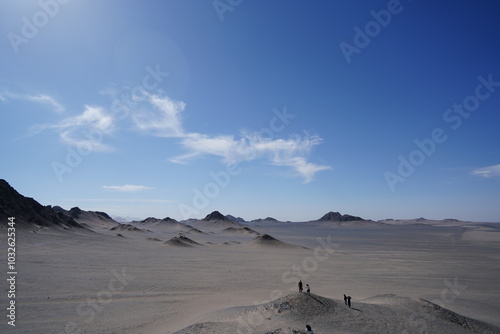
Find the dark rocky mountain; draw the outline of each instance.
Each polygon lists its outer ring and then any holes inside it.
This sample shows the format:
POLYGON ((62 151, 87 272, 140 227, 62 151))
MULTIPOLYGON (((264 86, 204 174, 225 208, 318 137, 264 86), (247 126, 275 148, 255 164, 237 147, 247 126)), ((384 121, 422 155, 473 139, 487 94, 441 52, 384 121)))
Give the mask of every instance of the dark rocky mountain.
MULTIPOLYGON (((168 217, 166 217, 162 219, 160 219, 152 217, 149 217, 145 219, 137 222, 137 223, 146 224, 152 224, 171 223, 178 223, 178 221, 172 218, 168 217)), ((136 223, 135 221, 134 223, 136 223)))
POLYGON ((162 219, 151 217, 145 219, 140 221, 132 221, 130 224, 137 226, 141 228, 145 227, 147 228, 165 230, 177 230, 175 231, 186 229, 188 226, 179 222, 173 218, 167 217, 162 219))
POLYGON ((364 219, 360 217, 349 215, 347 214, 343 215, 338 212, 332 212, 330 211, 319 219, 316 221, 326 221, 339 222, 360 221, 364 221, 364 219))
POLYGON ((240 223, 244 223, 246 221, 243 218, 239 217, 235 217, 231 215, 225 215, 226 218, 231 221, 240 223))
POLYGON ((264 218, 260 218, 252 220, 251 222, 258 222, 256 223, 263 222, 279 222, 278 220, 272 217, 268 217, 264 218))
POLYGON ((218 211, 214 211, 208 215, 204 218, 201 220, 208 221, 215 221, 213 220, 222 221, 229 221, 229 219, 227 218, 218 211))
POLYGON ((107 213, 99 211, 87 211, 83 210, 78 207, 74 207, 69 210, 65 210, 59 206, 54 206, 53 209, 58 212, 62 213, 67 216, 74 219, 77 222, 83 226, 92 229, 108 229, 112 227, 117 226, 119 223, 109 216, 107 213))
POLYGON ((144 232, 144 230, 138 228, 132 225, 128 224, 120 224, 116 226, 115 226, 110 229, 112 231, 129 231, 140 232, 144 232))
POLYGON ((15 217, 16 226, 23 228, 40 227, 68 229, 72 228, 81 229, 85 228, 81 224, 77 223, 72 217, 66 215, 58 209, 55 209, 51 206, 43 206, 32 198, 26 197, 18 193, 15 189, 11 187, 7 181, 0 179, 0 226, 5 229, 8 217, 15 217))
POLYGON ((89 214, 93 215, 99 219, 108 220, 112 220, 114 221, 107 213, 99 211, 86 211, 82 210, 78 207, 74 207, 69 210, 67 216, 68 214, 71 218, 78 219, 83 219, 89 214))

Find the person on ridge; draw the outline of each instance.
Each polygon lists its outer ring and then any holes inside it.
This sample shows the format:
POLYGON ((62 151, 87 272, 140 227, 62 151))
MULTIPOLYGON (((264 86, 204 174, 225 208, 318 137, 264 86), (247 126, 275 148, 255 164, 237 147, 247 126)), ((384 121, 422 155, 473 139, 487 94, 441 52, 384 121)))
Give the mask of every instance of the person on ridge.
POLYGON ((314 334, 314 333, 310 325, 307 324, 306 327, 306 333, 314 334))
POLYGON ((299 292, 302 292, 303 290, 303 285, 301 280, 299 280, 298 284, 299 292))
POLYGON ((310 293, 310 288, 309 284, 306 284, 307 292, 309 295, 310 293))

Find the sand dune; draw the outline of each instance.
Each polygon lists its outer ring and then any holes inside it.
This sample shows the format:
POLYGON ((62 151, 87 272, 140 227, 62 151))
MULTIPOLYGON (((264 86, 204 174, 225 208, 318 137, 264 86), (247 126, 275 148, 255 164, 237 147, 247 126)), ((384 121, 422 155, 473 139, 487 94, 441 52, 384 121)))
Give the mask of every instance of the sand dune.
POLYGON ((165 244, 170 246, 179 247, 187 247, 202 246, 201 244, 190 239, 184 236, 180 236, 172 238, 164 243, 165 244))
POLYGON ((264 234, 256 237, 246 244, 257 247, 276 248, 299 248, 308 249, 305 247, 288 243, 279 240, 275 238, 268 234, 264 234))
POLYGON ((469 227, 464 228, 457 236, 462 240, 468 241, 485 242, 500 242, 500 228, 495 226, 491 227, 487 226, 475 226, 469 227))
POLYGON ((121 224, 109 229, 112 231, 119 231, 136 232, 146 232, 145 230, 141 229, 129 224, 121 224))
POLYGON ((184 233, 204 234, 208 234, 198 229, 193 227, 189 225, 186 225, 184 231, 184 233))
POLYGON ((235 245, 240 245, 241 243, 241 242, 233 240, 229 241, 227 241, 222 243, 222 245, 228 246, 235 245))
POLYGON ((242 228, 245 226, 239 223, 227 220, 213 220, 209 221, 199 220, 198 221, 189 223, 191 226, 198 229, 203 231, 214 232, 219 232, 225 229, 230 227, 237 228, 242 228))
POLYGON ((222 233, 244 234, 248 234, 259 235, 260 233, 248 227, 228 227, 223 230, 222 233))
POLYGON ((350 308, 345 305, 343 301, 327 298, 313 294, 302 293, 296 292, 270 302, 254 306, 234 307, 223 310, 207 315, 203 322, 197 323, 180 330, 175 334, 234 333, 304 333, 305 324, 311 325, 315 333, 385 333, 389 334, 414 333, 438 333, 442 334, 481 333, 500 333, 500 328, 493 326, 468 318, 424 300, 390 295, 377 296, 363 301, 353 303, 350 308))
POLYGON ((163 240, 157 239, 159 238, 150 237, 145 239, 149 241, 161 242, 163 240))

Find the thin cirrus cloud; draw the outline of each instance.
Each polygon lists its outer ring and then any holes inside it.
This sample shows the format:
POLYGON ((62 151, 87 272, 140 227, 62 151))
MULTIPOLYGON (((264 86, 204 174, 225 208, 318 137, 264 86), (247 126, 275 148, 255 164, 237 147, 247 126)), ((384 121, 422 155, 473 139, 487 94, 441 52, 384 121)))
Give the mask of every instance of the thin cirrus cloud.
POLYGON ((65 109, 62 104, 58 102, 55 98, 45 94, 36 94, 34 95, 13 93, 8 91, 0 92, 0 101, 17 100, 23 100, 48 106, 52 111, 58 114, 61 114, 65 112, 65 109))
POLYGON ((102 186, 103 189, 115 191, 124 192, 138 192, 146 190, 154 189, 155 188, 139 185, 133 185, 125 184, 127 185, 115 186, 102 186))
POLYGON ((227 135, 210 136, 205 134, 185 132, 182 126, 181 114, 185 109, 185 103, 181 101, 175 101, 165 96, 160 96, 152 94, 146 94, 146 100, 153 108, 134 113, 133 119, 138 130, 154 136, 180 138, 180 144, 187 152, 171 159, 170 162, 181 163, 186 163, 193 158, 208 155, 212 155, 220 157, 224 163, 235 163, 260 159, 266 160, 272 165, 290 167, 303 178, 305 183, 312 181, 316 172, 331 169, 330 166, 315 164, 307 161, 306 157, 310 154, 313 148, 321 143, 322 139, 318 136, 305 135, 304 137, 298 136, 287 139, 272 139, 263 137, 256 133, 243 133, 238 137, 227 135))
POLYGON ((490 166, 474 169, 471 173, 472 175, 484 178, 495 178, 500 177, 500 164, 496 165, 490 166))
POLYGON ((185 108, 185 103, 181 101, 176 101, 169 98, 143 92, 145 102, 147 102, 145 107, 137 108, 132 115, 132 119, 137 129, 148 134, 160 137, 182 137, 185 135, 182 125, 181 114, 185 108), (149 108, 151 106, 154 108, 149 108))
POLYGON ((45 130, 50 129, 57 131, 62 142, 68 146, 81 148, 87 151, 104 152, 113 151, 112 147, 104 143, 104 135, 108 135, 112 133, 114 129, 114 120, 113 116, 107 113, 103 108, 90 106, 85 105, 83 112, 77 116, 69 117, 55 124, 47 124, 35 125, 29 129, 29 135, 33 135, 45 130))
POLYGON ((304 178, 304 183, 311 182, 317 172, 330 169, 330 166, 322 165, 318 165, 307 161, 306 157, 312 150, 315 146, 320 144, 322 140, 320 137, 307 135, 304 137, 296 136, 289 139, 274 139, 264 138, 257 134, 253 134, 243 133, 241 138, 237 139, 232 136, 210 136, 199 134, 190 134, 181 140, 181 145, 189 152, 171 159, 172 162, 183 163, 195 157, 205 155, 213 155, 221 157, 224 163, 236 163, 260 159, 267 160, 271 165, 291 167, 297 173, 304 178))
MULTIPOLYGON (((316 135, 293 136, 287 139, 272 139, 264 137, 258 133, 244 132, 238 136, 226 135, 211 135, 186 132, 183 127, 181 114, 185 111, 186 105, 183 101, 176 101, 162 94, 155 94, 143 91, 140 96, 132 96, 135 106, 130 118, 136 130, 147 135, 166 138, 177 138, 181 147, 187 152, 169 160, 175 163, 187 163, 194 158, 210 155, 220 157, 224 163, 237 163, 247 161, 261 160, 275 166, 283 166, 291 168, 295 173, 303 178, 305 183, 311 182, 318 172, 331 169, 330 166, 317 164, 309 162, 307 158, 315 147, 321 143, 322 139, 316 135)), ((29 129, 29 135, 33 135, 45 130, 50 129, 58 132, 61 141, 67 145, 84 149, 89 152, 108 152, 115 149, 104 143, 104 139, 115 130, 117 120, 114 114, 100 107, 85 105, 82 114, 66 118, 55 124, 47 124, 35 125, 29 129)), ((145 188, 132 188, 128 185, 106 189, 122 191, 139 191, 145 188)), ((40 95, 35 101, 47 103, 51 100, 40 95)))

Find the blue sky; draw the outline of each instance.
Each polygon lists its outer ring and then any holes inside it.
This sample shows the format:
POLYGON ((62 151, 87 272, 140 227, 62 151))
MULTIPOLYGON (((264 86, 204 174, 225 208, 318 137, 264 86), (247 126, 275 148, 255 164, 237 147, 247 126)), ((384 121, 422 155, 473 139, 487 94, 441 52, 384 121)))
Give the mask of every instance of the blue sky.
POLYGON ((39 1, 0 1, 0 91, 1 153, 0 175, 23 194, 48 205, 105 211, 114 216, 141 218, 149 217, 200 218, 215 210, 249 219, 271 216, 281 220, 298 221, 316 219, 331 210, 372 219, 425 217, 431 219, 453 218, 478 221, 500 221, 500 43, 500 5, 494 1, 306 1, 123 1, 43 0, 39 1))

